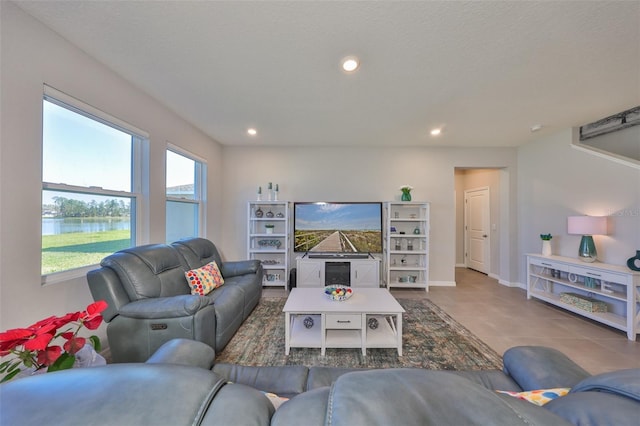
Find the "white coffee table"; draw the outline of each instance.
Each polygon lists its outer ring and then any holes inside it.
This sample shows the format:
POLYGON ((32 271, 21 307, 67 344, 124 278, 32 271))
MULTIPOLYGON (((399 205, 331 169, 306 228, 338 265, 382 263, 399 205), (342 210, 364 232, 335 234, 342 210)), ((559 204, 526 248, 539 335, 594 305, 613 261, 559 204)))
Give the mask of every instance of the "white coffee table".
POLYGON ((353 288, 353 295, 345 301, 334 301, 325 296, 323 288, 293 288, 283 309, 285 316, 285 354, 288 355, 291 347, 320 348, 323 357, 327 348, 360 348, 365 356, 367 348, 397 348, 398 355, 402 357, 402 315, 405 311, 387 289, 379 288, 353 288), (312 321, 314 326, 308 327, 304 325, 307 318, 307 326, 312 321), (368 322, 373 320, 376 324, 369 326, 368 322))

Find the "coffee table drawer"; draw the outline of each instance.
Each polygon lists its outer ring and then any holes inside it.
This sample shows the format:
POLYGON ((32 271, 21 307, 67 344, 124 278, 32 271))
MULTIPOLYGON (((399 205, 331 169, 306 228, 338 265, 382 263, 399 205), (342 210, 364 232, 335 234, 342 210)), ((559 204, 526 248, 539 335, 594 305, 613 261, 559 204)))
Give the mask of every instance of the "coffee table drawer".
POLYGON ((357 314, 326 314, 325 320, 327 329, 361 329, 361 315, 357 314))

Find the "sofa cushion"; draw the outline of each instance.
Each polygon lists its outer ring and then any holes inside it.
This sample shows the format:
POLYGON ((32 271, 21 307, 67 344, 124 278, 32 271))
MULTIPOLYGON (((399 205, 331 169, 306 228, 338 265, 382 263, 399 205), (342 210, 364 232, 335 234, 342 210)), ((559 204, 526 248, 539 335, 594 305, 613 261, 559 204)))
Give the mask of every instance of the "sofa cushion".
POLYGON ((250 386, 262 391, 274 393, 282 397, 290 397, 305 392, 309 369, 304 366, 245 366, 234 364, 229 364, 222 363, 215 364, 212 370, 216 373, 234 383, 238 383, 250 386))
POLYGON ((189 294, 189 287, 184 274, 185 268, 178 254, 172 247, 162 244, 152 244, 126 249, 113 254, 102 260, 101 266, 115 271, 131 301, 148 298, 167 297, 185 294, 189 294))
POLYGON ((522 388, 509 376, 498 370, 472 370, 468 371, 451 371, 451 373, 463 377, 488 389, 493 390, 512 391, 517 392, 522 391, 522 388))
POLYGON ((571 388, 584 379, 591 375, 561 352, 555 349, 541 346, 519 346, 508 349, 503 356, 504 371, 513 378, 524 391, 540 389, 567 387, 571 388))
POLYGON ((189 269, 195 269, 214 261, 220 266, 222 266, 222 259, 214 243, 209 240, 202 238, 187 238, 189 239, 180 240, 173 243, 170 245, 180 253, 189 269))
POLYGON ((195 295, 205 295, 224 284, 224 279, 223 279, 217 264, 214 260, 200 268, 190 270, 185 272, 185 276, 191 289, 191 293, 195 295))
MULTIPOLYGON (((2 425, 86 425, 90 424, 129 425, 183 425, 200 424, 197 420, 217 397, 220 389, 226 386, 226 380, 209 371, 185 366, 149 364, 112 364, 100 367, 82 368, 66 370, 8 382, 0 385, 1 421, 2 425)), ((247 412, 260 402, 247 401, 247 412)))
MULTIPOLYGON (((326 423, 335 425, 401 424, 468 425, 483 425, 495 424, 499 418, 499 424, 512 425, 528 425, 535 424, 554 425, 567 424, 563 419, 542 408, 521 400, 496 393, 451 372, 414 369, 385 369, 348 373, 340 376, 332 387, 328 405, 326 423), (366 410, 353 408, 367 406, 366 410)), ((278 410, 284 410, 290 404, 294 404, 295 397, 278 410)))
POLYGON ((632 399, 604 392, 589 391, 585 392, 570 393, 567 395, 549 402, 543 408, 565 419, 574 425, 587 426, 616 425, 614 426, 637 426, 639 422, 640 412, 640 404, 632 399))
POLYGON ((636 369, 626 369, 592 376, 575 385, 571 392, 573 393, 591 391, 607 392, 633 399, 640 402, 640 368, 636 369))
MULTIPOLYGON (((323 387, 299 394, 285 403, 276 411, 271 420, 271 426, 289 426, 294 425, 317 426, 331 425, 331 422, 325 422, 325 420, 328 404, 330 391, 330 387, 323 387)), ((400 424, 396 422, 392 424, 400 424)))

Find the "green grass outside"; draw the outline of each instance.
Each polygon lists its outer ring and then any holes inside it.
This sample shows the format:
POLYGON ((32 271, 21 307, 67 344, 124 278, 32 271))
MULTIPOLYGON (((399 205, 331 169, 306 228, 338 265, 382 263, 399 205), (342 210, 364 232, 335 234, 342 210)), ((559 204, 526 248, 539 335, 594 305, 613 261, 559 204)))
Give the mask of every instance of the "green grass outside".
POLYGON ((70 233, 42 236, 42 275, 99 263, 105 257, 119 250, 126 248, 131 245, 130 230, 116 230, 91 233, 70 233))

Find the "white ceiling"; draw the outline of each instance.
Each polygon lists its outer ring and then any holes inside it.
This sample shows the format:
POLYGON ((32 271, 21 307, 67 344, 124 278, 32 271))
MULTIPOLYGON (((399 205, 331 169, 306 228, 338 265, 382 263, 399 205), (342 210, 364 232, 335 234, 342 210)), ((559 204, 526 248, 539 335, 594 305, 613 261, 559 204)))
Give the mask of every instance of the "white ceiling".
POLYGON ((16 1, 20 7, 224 145, 312 146, 346 145, 361 146, 516 146, 556 130, 585 124, 640 104, 640 2, 549 1, 412 1, 330 1, 16 1), (351 76, 340 71, 339 61, 349 54, 361 58, 361 69, 351 76), (443 127, 443 134, 434 138, 428 133, 433 127, 443 127), (247 127, 257 127, 258 137, 247 136, 247 127), (545 126, 537 133, 529 131, 536 123, 545 126))

